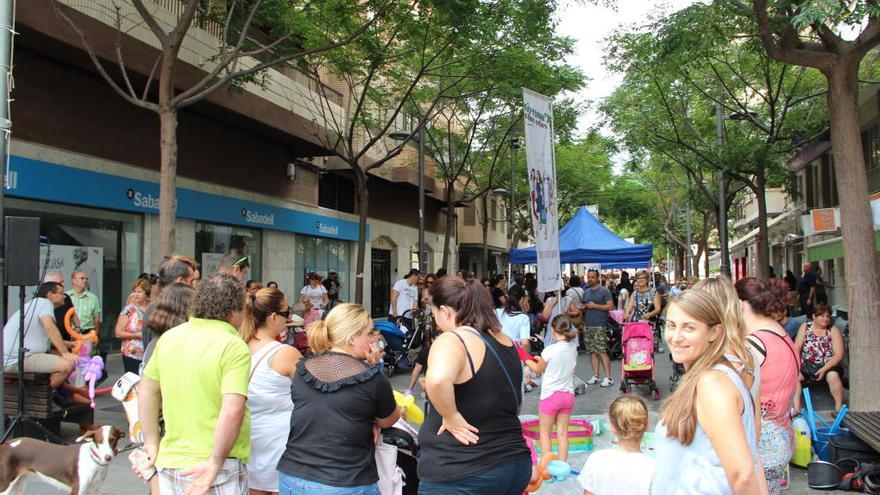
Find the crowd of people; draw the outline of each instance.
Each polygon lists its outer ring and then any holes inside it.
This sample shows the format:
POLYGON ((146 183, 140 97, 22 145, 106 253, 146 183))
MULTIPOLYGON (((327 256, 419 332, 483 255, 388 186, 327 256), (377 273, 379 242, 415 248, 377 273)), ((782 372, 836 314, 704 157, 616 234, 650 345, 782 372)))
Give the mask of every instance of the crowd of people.
MULTIPOLYGON (((519 494, 538 477, 536 448, 524 437, 519 415, 524 394, 539 386, 539 444, 542 452, 550 452, 555 429, 559 460, 568 459, 568 424, 575 407, 577 353, 589 353, 593 376, 582 385, 612 386, 607 324, 610 320, 655 322, 662 345, 687 370, 661 408, 655 432, 656 454, 652 459, 639 450, 649 424, 646 405, 634 394, 621 396, 609 406, 609 420, 619 447, 591 454, 578 479, 586 493, 778 493, 793 449, 792 414, 798 412, 801 382, 827 381, 837 409, 843 406, 843 335, 832 323, 830 307, 807 294, 812 317, 791 331, 791 288, 785 279, 678 279, 671 285, 659 274, 603 274, 595 270, 565 278, 564 289, 541 295, 534 274, 499 275, 484 281, 467 272, 423 274, 414 268, 393 286, 388 317, 410 326, 414 316, 431 318, 437 331, 424 341, 404 397, 419 383, 426 393, 426 418, 418 433, 420 493, 482 493, 519 494)), ((150 480, 152 493, 283 494, 315 493, 379 494, 375 447, 381 429, 395 425, 406 412, 396 402, 389 380, 380 372, 383 351, 368 311, 359 305, 339 303, 341 283, 333 271, 325 278, 313 272, 293 301, 273 283, 244 282, 250 265, 247 256, 231 256, 214 275, 202 280, 197 263, 184 255, 164 258, 156 275, 144 274, 135 281, 115 324, 115 336, 121 341, 124 370, 140 374, 139 401, 147 463, 134 467, 144 477, 154 465, 159 473, 150 480), (282 342, 297 318, 307 322, 308 355, 282 342)), ((59 274, 50 273, 27 308, 24 371, 50 373, 52 387, 75 396, 83 392, 68 380, 75 363, 65 318, 73 331, 100 327, 101 309, 89 295, 84 274, 74 273, 68 293, 59 274)), ((18 314, 12 316, 4 329, 5 371, 16 373, 18 314)))

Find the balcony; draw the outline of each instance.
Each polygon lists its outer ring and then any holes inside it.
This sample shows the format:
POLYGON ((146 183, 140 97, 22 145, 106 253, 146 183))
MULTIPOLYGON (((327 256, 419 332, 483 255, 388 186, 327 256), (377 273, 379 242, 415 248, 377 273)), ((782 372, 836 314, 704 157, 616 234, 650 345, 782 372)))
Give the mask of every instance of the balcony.
MULTIPOLYGON (((267 70, 260 75, 259 82, 246 82, 240 88, 291 112, 309 121, 323 122, 319 105, 321 100, 318 95, 319 88, 328 95, 329 112, 337 116, 343 115, 343 94, 300 70, 291 63, 285 63, 267 70)), ((158 49, 160 44, 129 0, 57 0, 62 4, 120 31, 130 37, 158 49)), ((213 61, 220 49, 223 25, 205 15, 198 15, 189 30, 179 53, 179 59, 206 72, 212 69, 213 61)), ((184 3, 179 0, 146 0, 146 4, 156 20, 164 29, 169 30, 175 25, 178 17, 184 8, 184 3)), ((271 60, 276 56, 271 50, 254 57, 243 57, 239 64, 241 68, 250 67, 271 60)), ((248 38, 245 50, 254 50, 264 45, 252 38, 248 38)))

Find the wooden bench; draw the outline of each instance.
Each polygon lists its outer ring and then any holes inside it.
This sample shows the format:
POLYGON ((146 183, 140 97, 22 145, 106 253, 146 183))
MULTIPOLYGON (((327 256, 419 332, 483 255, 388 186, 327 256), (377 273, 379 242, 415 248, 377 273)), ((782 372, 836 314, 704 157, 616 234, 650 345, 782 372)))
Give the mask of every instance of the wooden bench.
MULTIPOLYGON (((60 406, 53 401, 53 391, 49 385, 49 374, 43 373, 24 373, 24 379, 26 390, 26 410, 30 417, 38 421, 47 429, 53 433, 60 436, 60 425, 62 421, 80 424, 92 424, 94 420, 94 412, 89 406, 80 404, 73 404, 66 406, 60 406)), ((6 374, 4 378, 4 413, 8 419, 14 417, 18 411, 18 377, 14 374, 6 374)), ((40 435, 28 434, 32 431, 26 428, 23 435, 40 437, 40 435)))
POLYGON ((848 412, 844 422, 852 434, 863 441, 876 451, 880 453, 880 410, 873 412, 848 412))

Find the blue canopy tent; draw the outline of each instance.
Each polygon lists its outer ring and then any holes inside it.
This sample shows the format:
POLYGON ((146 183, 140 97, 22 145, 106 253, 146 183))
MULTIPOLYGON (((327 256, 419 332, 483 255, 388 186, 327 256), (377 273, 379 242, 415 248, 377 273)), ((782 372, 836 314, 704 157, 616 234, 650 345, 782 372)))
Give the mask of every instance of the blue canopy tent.
MULTIPOLYGON (((601 264, 603 269, 620 268, 647 268, 651 266, 652 252, 652 244, 632 244, 622 239, 611 231, 588 211, 587 207, 581 206, 575 215, 559 232, 560 256, 561 263, 578 263, 601 264)), ((536 247, 529 247, 510 250, 510 262, 516 264, 532 264, 537 262, 536 247)))

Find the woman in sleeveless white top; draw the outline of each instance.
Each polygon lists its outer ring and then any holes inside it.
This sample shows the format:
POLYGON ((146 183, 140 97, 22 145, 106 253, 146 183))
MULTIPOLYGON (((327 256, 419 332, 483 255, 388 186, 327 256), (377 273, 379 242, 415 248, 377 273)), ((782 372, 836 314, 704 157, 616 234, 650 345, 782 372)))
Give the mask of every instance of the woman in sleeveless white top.
POLYGON ((656 460, 652 490, 652 495, 716 495, 761 493, 761 477, 757 476, 757 441, 754 404, 751 393, 739 373, 731 366, 751 368, 752 360, 741 340, 745 332, 741 318, 730 313, 720 298, 697 288, 683 293, 671 302, 667 311, 665 339, 673 360, 684 364, 688 372, 660 410, 661 419, 655 431, 656 460), (685 445, 688 432, 684 425, 695 423, 691 441, 685 445), (670 437, 670 424, 679 426, 670 437))
POLYGON ((286 345, 276 342, 270 342, 252 356, 252 366, 255 366, 248 387, 248 406, 251 416, 251 432, 252 452, 248 463, 249 485, 250 489, 272 492, 278 492, 278 480, 276 467, 285 447, 285 443, 278 440, 287 438, 290 426, 290 417, 294 407, 290 394, 291 378, 280 374, 272 367, 272 361, 279 358, 278 354, 286 345))
POLYGON ((251 436, 252 452, 247 466, 248 474, 248 485, 251 495, 275 493, 279 491, 277 464, 285 448, 285 442, 278 440, 286 439, 289 432, 291 414, 294 408, 290 393, 291 381, 297 363, 302 356, 294 347, 279 343, 276 339, 282 332, 289 317, 288 303, 283 294, 276 289, 266 288, 249 297, 241 332, 251 351, 251 366, 247 401, 251 419, 251 436))
MULTIPOLYGON (((686 446, 674 439, 668 438, 666 426, 660 421, 655 430, 655 446, 656 460, 652 490, 652 494, 689 494, 711 495, 733 494, 721 461, 708 436, 698 423, 692 444, 686 446)), ((751 395, 737 372, 729 367, 718 364, 713 369, 724 373, 735 385, 745 405, 741 417, 744 432, 753 462, 757 457, 757 444, 755 424, 755 415, 751 400, 751 395)))

